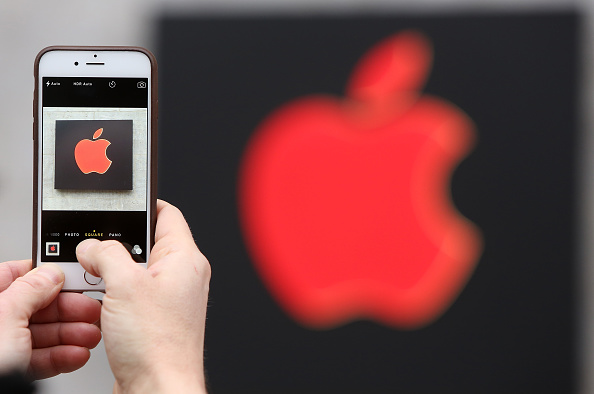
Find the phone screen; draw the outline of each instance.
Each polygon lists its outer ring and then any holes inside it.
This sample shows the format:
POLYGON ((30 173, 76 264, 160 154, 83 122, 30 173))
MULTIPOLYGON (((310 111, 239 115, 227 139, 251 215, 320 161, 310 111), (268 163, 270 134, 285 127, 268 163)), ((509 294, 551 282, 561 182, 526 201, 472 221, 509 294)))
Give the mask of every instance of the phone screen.
POLYGON ((150 124, 149 113, 150 91, 148 78, 60 77, 42 77, 41 105, 42 109, 39 170, 40 227, 38 255, 41 262, 77 262, 75 251, 77 244, 88 238, 119 240, 128 250, 136 262, 146 262, 149 245, 148 220, 150 183, 150 124))

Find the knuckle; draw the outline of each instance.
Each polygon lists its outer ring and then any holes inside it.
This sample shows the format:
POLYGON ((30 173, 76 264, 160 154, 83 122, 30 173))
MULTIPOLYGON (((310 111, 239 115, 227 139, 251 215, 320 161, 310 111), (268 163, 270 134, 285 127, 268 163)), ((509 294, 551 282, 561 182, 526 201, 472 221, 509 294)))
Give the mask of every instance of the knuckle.
POLYGON ((42 275, 29 275, 17 278, 14 283, 19 283, 19 287, 20 286, 29 290, 35 290, 44 286, 44 285, 51 284, 51 281, 46 277, 42 275))
POLYGON ((48 296, 49 292, 57 286, 50 278, 44 275, 35 273, 36 274, 26 275, 17 279, 14 283, 16 287, 17 292, 23 296, 27 294, 37 299, 44 298, 48 296))
POLYGON ((208 260, 205 256, 202 256, 202 265, 205 276, 209 279, 210 279, 212 273, 212 269, 210 264, 208 260))
POLYGON ((195 263, 194 265, 197 273, 208 283, 210 280, 212 272, 211 266, 207 258, 201 253, 197 251, 197 255, 195 257, 195 263))

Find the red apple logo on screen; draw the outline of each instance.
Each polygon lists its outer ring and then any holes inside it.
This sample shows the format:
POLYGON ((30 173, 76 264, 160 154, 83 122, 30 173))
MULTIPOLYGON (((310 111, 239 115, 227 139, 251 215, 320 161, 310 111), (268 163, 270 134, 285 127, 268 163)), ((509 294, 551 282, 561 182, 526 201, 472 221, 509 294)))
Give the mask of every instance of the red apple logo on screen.
POLYGON ((84 139, 77 143, 74 152, 75 160, 79 168, 84 174, 88 174, 92 172, 103 174, 110 168, 112 161, 107 156, 106 150, 111 143, 105 139, 98 139, 103 132, 103 128, 99 128, 93 135, 93 140, 84 139))
POLYGON ((281 308, 302 325, 320 329, 334 327, 356 319, 368 319, 396 328, 412 329, 427 325, 443 314, 454 301, 469 279, 482 252, 482 238, 477 227, 461 215, 451 201, 450 178, 456 166, 472 149, 476 138, 473 123, 460 109, 443 99, 421 94, 432 60, 432 48, 427 38, 418 32, 406 31, 388 38, 376 45, 362 58, 352 74, 344 98, 314 95, 297 99, 273 111, 259 126, 251 138, 242 159, 239 177, 239 211, 243 234, 253 262, 264 283, 281 308))

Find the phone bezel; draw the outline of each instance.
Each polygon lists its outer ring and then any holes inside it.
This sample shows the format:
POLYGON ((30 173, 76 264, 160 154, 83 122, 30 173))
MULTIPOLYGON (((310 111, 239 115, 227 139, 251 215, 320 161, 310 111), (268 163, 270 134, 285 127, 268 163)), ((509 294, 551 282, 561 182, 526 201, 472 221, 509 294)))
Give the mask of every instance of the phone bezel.
MULTIPOLYGON (((34 122, 34 201, 33 224, 33 267, 40 265, 41 241, 40 220, 41 214, 41 186, 43 181, 40 177, 42 162, 40 156, 43 112, 41 96, 43 90, 41 85, 44 77, 86 77, 147 78, 150 95, 148 102, 148 132, 147 140, 149 148, 148 156, 147 193, 147 244, 151 246, 147 252, 147 261, 154 242, 154 233, 156 218, 156 195, 157 111, 157 70, 155 58, 147 49, 136 47, 64 47, 55 46, 46 48, 39 53, 35 61, 34 122), (102 63, 101 65, 86 63, 102 63)), ((80 264, 69 262, 58 263, 67 277, 62 291, 104 291, 105 287, 104 281, 95 286, 87 283, 84 278, 85 271, 80 264)), ((148 263, 137 263, 144 266, 148 263)))

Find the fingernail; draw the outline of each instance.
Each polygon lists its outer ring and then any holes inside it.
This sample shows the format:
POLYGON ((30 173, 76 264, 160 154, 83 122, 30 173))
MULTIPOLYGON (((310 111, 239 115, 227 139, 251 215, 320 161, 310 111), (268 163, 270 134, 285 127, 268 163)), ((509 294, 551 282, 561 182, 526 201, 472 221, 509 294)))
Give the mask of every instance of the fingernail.
POLYGON ((79 243, 76 249, 76 253, 78 254, 82 254, 85 253, 88 248, 94 243, 99 241, 95 239, 86 239, 79 243))
POLYGON ((64 280, 64 273, 58 265, 50 263, 46 263, 48 264, 44 264, 36 269, 36 273, 43 275, 50 279, 53 283, 58 284, 62 283, 64 280))

